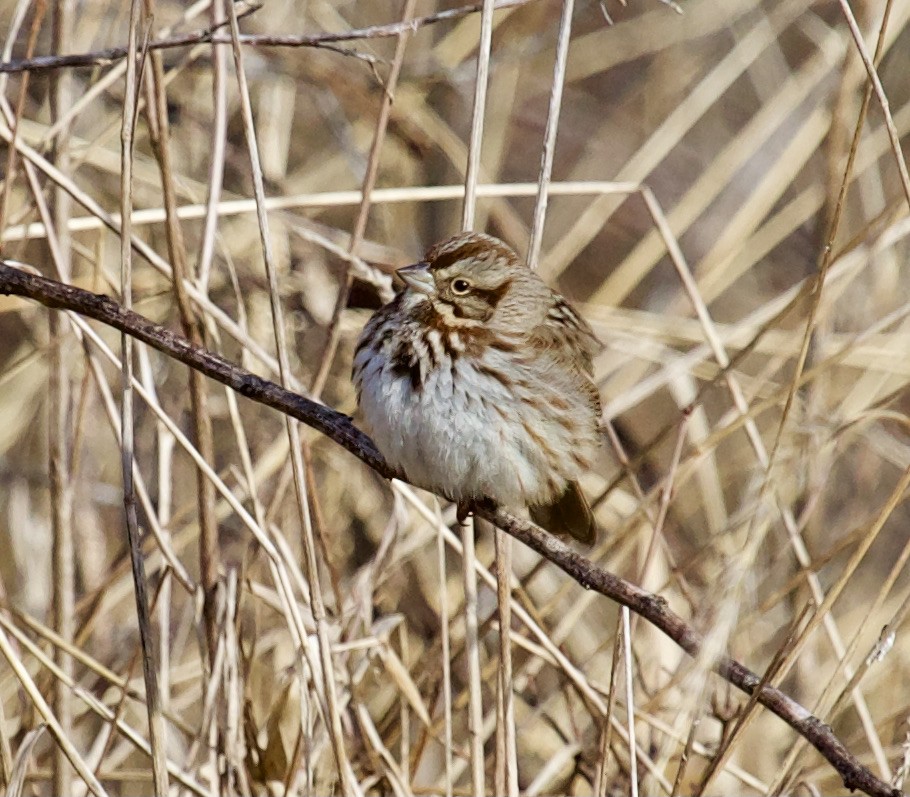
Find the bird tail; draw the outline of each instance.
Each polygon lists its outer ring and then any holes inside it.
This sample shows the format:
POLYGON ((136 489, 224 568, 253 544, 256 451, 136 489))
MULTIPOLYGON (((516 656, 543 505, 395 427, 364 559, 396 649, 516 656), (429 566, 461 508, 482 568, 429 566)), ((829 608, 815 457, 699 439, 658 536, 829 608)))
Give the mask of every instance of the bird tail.
POLYGON ((552 533, 561 536, 567 535, 586 545, 593 545, 596 539, 596 526, 592 511, 577 482, 571 482, 561 496, 549 504, 530 507, 530 514, 533 521, 552 533))

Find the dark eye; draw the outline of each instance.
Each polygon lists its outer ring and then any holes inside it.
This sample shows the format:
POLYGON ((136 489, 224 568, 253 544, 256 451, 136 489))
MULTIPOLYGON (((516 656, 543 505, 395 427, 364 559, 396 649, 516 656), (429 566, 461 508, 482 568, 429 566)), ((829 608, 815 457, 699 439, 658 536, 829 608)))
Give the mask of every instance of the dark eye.
POLYGON ((468 280, 461 278, 452 279, 451 286, 452 292, 458 295, 465 295, 471 290, 471 284, 468 280))

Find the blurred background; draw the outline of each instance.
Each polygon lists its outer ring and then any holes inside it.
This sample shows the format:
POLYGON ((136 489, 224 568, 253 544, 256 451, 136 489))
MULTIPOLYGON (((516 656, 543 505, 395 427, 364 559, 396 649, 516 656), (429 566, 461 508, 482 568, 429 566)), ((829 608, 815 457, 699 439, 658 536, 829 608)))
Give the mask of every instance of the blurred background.
MULTIPOLYGON (((910 4, 856 1, 851 9, 891 110, 873 97, 843 3, 830 0, 635 0, 574 3, 565 70, 554 70, 563 4, 515 0, 494 12, 475 226, 527 253, 552 91, 563 90, 539 270, 581 310, 605 345, 595 364, 607 425, 602 462, 584 481, 602 529, 592 560, 662 596, 710 642, 696 662, 643 621, 632 621, 630 669, 616 668, 618 608, 515 544, 511 631, 518 787, 528 794, 627 794, 634 779, 643 794, 832 793, 843 788, 833 768, 781 721, 706 671, 712 654, 728 652, 818 714, 873 773, 900 786, 910 761, 910 646, 906 641, 908 419, 908 183, 899 144, 910 145, 910 4), (632 678, 637 755, 629 753, 626 678, 632 678)), ((134 461, 163 732, 154 743, 179 794, 472 793, 468 705, 481 703, 485 788, 503 782, 495 730, 499 648, 491 530, 477 528, 478 603, 466 605, 455 511, 429 494, 385 482, 336 444, 301 427, 305 479, 296 487, 285 420, 137 344, 134 461), (480 680, 471 682, 465 640, 468 615, 478 623, 480 680), (193 449, 208 465, 200 483, 193 449)), ((268 0, 238 7, 244 74, 255 128, 278 296, 271 296, 256 213, 253 170, 225 5, 148 0, 137 28, 139 41, 179 39, 144 59, 133 155, 132 288, 134 309, 270 379, 279 379, 271 300, 280 302, 293 386, 353 415, 352 348, 369 314, 391 295, 391 272, 460 228, 482 28, 479 4, 268 0)), ((0 767, 9 794, 87 793, 58 741, 65 737, 110 795, 152 793, 145 687, 124 513, 121 463, 119 333, 12 297, 0 297, 0 767), (60 725, 42 731, 41 695, 60 725)), ((81 287, 120 298, 121 125, 128 92, 123 51, 129 39, 129 2, 0 0, 1 254, 81 287), (22 58, 90 53, 78 63, 21 63, 22 58)))

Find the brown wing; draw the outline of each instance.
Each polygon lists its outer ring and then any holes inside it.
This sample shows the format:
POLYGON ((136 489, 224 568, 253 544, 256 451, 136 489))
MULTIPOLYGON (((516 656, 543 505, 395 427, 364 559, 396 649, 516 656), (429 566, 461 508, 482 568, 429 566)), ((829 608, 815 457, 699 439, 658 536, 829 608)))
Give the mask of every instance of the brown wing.
POLYGON ((530 507, 530 514, 534 522, 554 534, 563 536, 567 535, 590 547, 596 541, 597 531, 596 522, 589 504, 577 482, 572 482, 567 487, 563 494, 550 504, 530 507))
POLYGON ((592 361, 594 356, 602 347, 588 324, 562 296, 554 293, 554 300, 543 323, 532 332, 535 342, 552 351, 557 357, 579 369, 589 376, 593 375, 592 361))
POLYGON ((593 374, 593 357, 602 347, 589 325, 560 294, 553 293, 553 302, 543 323, 537 326, 531 334, 531 341, 534 346, 548 351, 559 360, 577 373, 581 390, 587 394, 591 405, 599 418, 601 410, 599 394, 592 380, 593 374))

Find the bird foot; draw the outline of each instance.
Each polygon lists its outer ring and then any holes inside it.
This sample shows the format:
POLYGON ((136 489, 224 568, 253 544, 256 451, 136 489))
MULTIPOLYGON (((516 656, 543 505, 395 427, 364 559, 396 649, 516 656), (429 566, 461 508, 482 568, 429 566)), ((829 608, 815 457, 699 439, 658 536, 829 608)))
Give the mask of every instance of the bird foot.
POLYGON ((468 499, 458 502, 456 516, 459 524, 464 525, 469 517, 476 513, 476 510, 481 508, 493 510, 496 508, 496 503, 488 498, 481 498, 477 499, 468 499))

